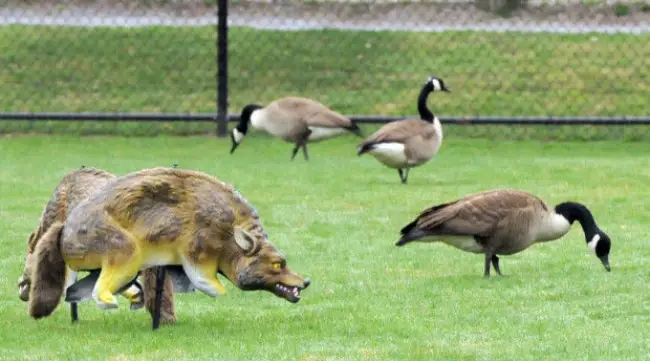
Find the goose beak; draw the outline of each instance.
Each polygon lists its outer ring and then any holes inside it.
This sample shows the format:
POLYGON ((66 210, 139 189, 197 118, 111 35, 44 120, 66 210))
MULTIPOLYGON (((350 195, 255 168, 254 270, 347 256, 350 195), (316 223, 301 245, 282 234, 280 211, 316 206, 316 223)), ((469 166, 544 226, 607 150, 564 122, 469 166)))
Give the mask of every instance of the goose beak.
POLYGON ((443 91, 451 93, 451 91, 447 88, 442 89, 443 91))
POLYGON ((599 257, 603 265, 608 272, 611 272, 611 268, 609 262, 607 254, 606 256, 599 257))
POLYGON ((231 146, 230 154, 232 154, 238 146, 239 145, 236 141, 235 138, 234 133, 231 133, 230 135, 232 143, 232 148, 231 146))

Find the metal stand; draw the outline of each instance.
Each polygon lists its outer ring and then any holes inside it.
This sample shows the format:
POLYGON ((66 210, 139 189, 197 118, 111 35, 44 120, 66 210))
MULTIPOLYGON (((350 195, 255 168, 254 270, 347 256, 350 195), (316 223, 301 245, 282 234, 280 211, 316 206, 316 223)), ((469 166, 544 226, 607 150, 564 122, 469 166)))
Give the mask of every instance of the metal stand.
MULTIPOLYGON (((92 270, 89 275, 70 286, 65 290, 65 301, 70 303, 71 320, 74 323, 78 322, 78 303, 81 301, 90 297, 90 293, 100 274, 100 270, 92 270)), ((135 278, 117 291, 116 293, 120 293, 124 291, 134 284, 143 291, 137 281, 137 276, 135 278)), ((162 292, 162 286, 160 286, 160 294, 162 292)), ((157 289, 155 294, 158 294, 159 290, 157 289)), ((158 315, 160 313, 158 309, 158 315)))
POLYGON ((70 307, 72 322, 75 323, 78 321, 78 303, 76 302, 72 302, 71 304, 70 302, 70 307))
POLYGON ((160 266, 157 271, 156 274, 155 297, 154 302, 153 325, 153 331, 159 328, 160 321, 161 307, 162 299, 165 277, 166 270, 164 266, 160 266))
POLYGON ((228 133, 227 125, 228 119, 228 32, 228 0, 218 0, 217 21, 217 96, 217 137, 225 137, 228 133))

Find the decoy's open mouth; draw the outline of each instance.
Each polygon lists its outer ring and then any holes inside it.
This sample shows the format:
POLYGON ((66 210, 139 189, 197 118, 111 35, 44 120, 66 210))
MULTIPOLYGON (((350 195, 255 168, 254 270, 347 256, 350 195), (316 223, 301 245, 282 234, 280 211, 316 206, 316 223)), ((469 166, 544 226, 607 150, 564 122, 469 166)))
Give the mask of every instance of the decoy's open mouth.
POLYGON ((272 292, 277 296, 285 299, 292 303, 296 303, 300 301, 301 297, 301 291, 309 286, 310 282, 308 279, 305 283, 305 287, 301 288, 302 287, 292 286, 286 285, 282 283, 276 283, 274 287, 272 292))

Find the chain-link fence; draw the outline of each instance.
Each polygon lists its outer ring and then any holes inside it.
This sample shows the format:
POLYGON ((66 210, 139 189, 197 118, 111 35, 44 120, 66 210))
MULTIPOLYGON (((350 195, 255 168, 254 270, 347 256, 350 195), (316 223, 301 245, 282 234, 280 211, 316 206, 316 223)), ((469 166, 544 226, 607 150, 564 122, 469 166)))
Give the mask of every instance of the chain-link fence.
MULTIPOLYGON (((445 121, 493 117, 491 121, 525 116, 546 117, 636 117, 636 121, 650 119, 647 106, 650 94, 650 2, 595 0, 558 0, 552 4, 538 0, 352 1, 236 1, 228 2, 228 112, 234 116, 247 103, 266 103, 281 96, 296 95, 313 98, 344 114, 384 118, 417 114, 416 101, 421 85, 430 74, 443 78, 453 93, 433 93, 429 98, 429 107, 445 121)), ((73 0, 54 3, 41 0, 0 0, 0 51, 2 55, 0 113, 80 112, 105 113, 203 114, 193 119, 210 121, 217 110, 217 0, 73 0)), ((623 136, 637 136, 643 127, 634 126, 633 130, 619 130, 623 136)), ((30 123, 21 123, 5 123, 4 130, 30 123)), ((204 124, 195 129, 214 128, 214 124, 204 124)), ((540 129, 532 128, 523 132, 537 133, 540 129)))

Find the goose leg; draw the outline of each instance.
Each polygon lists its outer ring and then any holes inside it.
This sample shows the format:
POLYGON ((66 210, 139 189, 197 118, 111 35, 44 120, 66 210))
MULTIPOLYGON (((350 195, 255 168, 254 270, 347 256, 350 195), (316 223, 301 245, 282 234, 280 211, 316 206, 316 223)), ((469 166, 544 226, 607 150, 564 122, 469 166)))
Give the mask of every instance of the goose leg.
POLYGON ((305 133, 296 141, 295 147, 292 152, 292 156, 291 160, 293 161, 299 149, 302 148, 305 159, 306 160, 308 161, 309 159, 308 153, 306 148, 309 137, 312 132, 311 130, 307 129, 305 133))
POLYGON ((410 169, 411 168, 407 168, 401 169, 401 167, 398 171, 402 184, 406 184, 407 182, 408 176, 410 169))
POLYGON ((502 274, 499 267, 499 257, 498 259, 497 255, 493 255, 491 259, 492 265, 493 265, 496 272, 499 276, 502 276, 502 274))
POLYGON ((494 255, 490 254, 492 253, 486 252, 485 257, 485 263, 484 274, 484 278, 489 278, 490 276, 490 272, 492 257, 494 255))
POLYGON ((300 147, 300 146, 297 145, 293 148, 292 153, 291 160, 293 161, 300 147))

